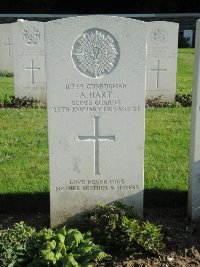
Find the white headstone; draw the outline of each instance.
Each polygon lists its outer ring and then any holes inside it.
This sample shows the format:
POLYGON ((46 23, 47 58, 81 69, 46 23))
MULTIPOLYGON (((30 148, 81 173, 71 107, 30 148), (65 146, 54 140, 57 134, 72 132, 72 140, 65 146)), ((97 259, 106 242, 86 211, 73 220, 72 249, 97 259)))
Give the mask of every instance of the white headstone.
POLYGON ((11 30, 11 24, 0 24, 0 70, 5 70, 11 72, 13 71, 13 44, 11 30))
POLYGON ((189 182, 188 207, 188 213, 189 217, 193 220, 200 220, 200 20, 198 20, 196 30, 195 53, 194 73, 193 80, 193 86, 192 105, 191 128, 190 153, 189 182))
POLYGON ((14 55, 14 77, 15 97, 23 98, 24 97, 39 99, 44 103, 46 102, 46 85, 45 62, 44 37, 44 22, 28 21, 19 21, 12 24, 13 44, 15 52, 14 55))
POLYGON ((161 101, 174 101, 176 92, 176 77, 177 59, 178 37, 178 24, 176 23, 161 21, 156 21, 154 22, 148 22, 147 31, 147 54, 146 77, 146 98, 155 98, 161 96, 161 101))
POLYGON ((193 39, 193 30, 184 30, 183 36, 186 40, 186 42, 187 42, 189 47, 192 47, 193 39))
POLYGON ((45 23, 45 28, 48 112, 50 169, 51 213, 51 226, 56 226, 99 203, 109 203, 117 200, 134 206, 142 215, 143 207, 143 175, 144 153, 144 116, 145 82, 146 40, 146 23, 126 18, 103 16, 82 17, 68 18, 45 23))

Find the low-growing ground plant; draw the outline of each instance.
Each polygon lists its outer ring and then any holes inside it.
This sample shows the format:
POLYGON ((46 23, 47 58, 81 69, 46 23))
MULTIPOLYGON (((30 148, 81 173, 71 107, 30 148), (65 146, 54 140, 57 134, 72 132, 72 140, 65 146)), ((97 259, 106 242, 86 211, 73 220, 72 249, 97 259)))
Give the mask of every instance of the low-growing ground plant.
POLYGON ((22 98, 16 98, 15 96, 3 95, 5 96, 0 96, 0 108, 41 108, 45 106, 37 99, 24 97, 22 98))
POLYGON ((32 255, 33 261, 27 266, 30 267, 55 266, 60 266, 67 267, 74 266, 76 267, 81 266, 90 267, 92 262, 112 259, 110 258, 112 257, 105 253, 100 245, 95 245, 89 231, 84 234, 80 234, 82 233, 76 229, 67 229, 64 227, 59 230, 44 229, 38 233, 34 235, 29 245, 30 247, 30 254, 32 255))
POLYGON ((104 252, 102 246, 93 243, 93 239, 90 232, 87 232, 83 234, 77 229, 69 229, 63 228, 54 230, 45 228, 38 233, 34 228, 28 226, 23 222, 19 222, 9 229, 0 232, 0 267, 45 267, 49 266, 66 267, 92 267, 92 263, 104 260, 110 260, 112 257, 104 252))
POLYGON ((146 99, 145 102, 145 107, 148 108, 154 107, 155 108, 168 108, 183 107, 191 107, 192 103, 192 94, 190 93, 186 94, 177 94, 175 97, 175 101, 173 102, 163 102, 162 100, 162 96, 157 97, 153 98, 146 99))
POLYGON ((162 96, 158 96, 160 97, 150 98, 145 100, 145 107, 148 108, 171 108, 180 107, 181 105, 182 104, 177 101, 171 102, 166 102, 162 101, 162 96))
POLYGON ((157 226, 149 222, 142 222, 139 218, 135 211, 132 207, 116 202, 116 203, 104 206, 104 205, 97 206, 88 213, 85 218, 85 223, 91 231, 96 241, 103 245, 108 252, 113 254, 118 253, 122 255, 130 256, 136 254, 145 252, 150 253, 156 254, 163 249, 163 237, 160 226, 157 226))
POLYGON ((33 235, 35 233, 35 229, 26 225, 24 222, 22 222, 14 224, 14 226, 6 230, 1 231, 0 234, 0 265, 1 267, 5 267, 24 266, 22 265, 27 262, 31 259, 27 250, 27 243, 33 235))

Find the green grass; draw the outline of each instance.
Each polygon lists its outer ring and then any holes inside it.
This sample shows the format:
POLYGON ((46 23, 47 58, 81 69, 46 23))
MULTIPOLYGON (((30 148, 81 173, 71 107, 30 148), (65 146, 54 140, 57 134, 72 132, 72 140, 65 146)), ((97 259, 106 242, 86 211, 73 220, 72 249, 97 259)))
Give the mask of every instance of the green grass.
MULTIPOLYGON (((47 118, 46 109, 0 109, 1 126, 0 131, 0 194, 39 193, 44 193, 49 191, 48 156, 47 127, 47 118)), ((163 193, 163 191, 170 191, 183 192, 187 190, 189 150, 190 108, 180 108, 152 109, 146 109, 146 127, 145 150, 145 187, 148 191, 152 191, 155 199, 154 190, 158 192, 157 198, 154 202, 152 196, 148 196, 148 203, 155 202, 163 193)), ((164 204, 168 200, 160 198, 159 203, 164 204)), ((183 203, 183 199, 179 202, 183 203)))
POLYGON ((184 94, 191 93, 192 91, 192 76, 193 72, 194 56, 194 49, 190 48, 185 48, 187 49, 179 49, 178 53, 177 70, 177 88, 176 90, 177 94, 184 94))
POLYGON ((13 96, 14 94, 14 78, 12 77, 0 77, 0 96, 9 95, 13 96))
POLYGON ((0 113, 1 122, 0 133, 0 192, 4 193, 29 192, 44 192, 48 191, 48 162, 47 139, 47 118, 45 109, 23 109, 19 110, 7 109, 7 110, 1 108, 0 113))
MULTIPOLYGON (((38 203, 36 200, 42 201, 38 194, 44 194, 49 192, 48 155, 47 126, 47 118, 46 109, 0 109, 0 207, 6 207, 11 210, 15 207, 15 200, 19 200, 23 194, 27 196, 22 199, 21 204, 23 207, 30 198, 33 203, 38 203), (31 197, 35 194, 35 198, 31 197)), ((191 108, 179 108, 153 109, 146 109, 146 116, 145 160, 145 184, 146 192, 153 192, 150 195, 146 194, 146 202, 162 204, 168 202, 171 195, 167 195, 168 199, 165 199, 163 192, 175 192, 173 200, 174 205, 177 201, 177 194, 187 191, 188 168, 189 154, 189 139, 190 117, 191 108), (154 193, 157 192, 157 197, 154 193)), ((194 53, 194 49, 179 49, 177 83, 177 93, 191 93, 191 88, 194 53)), ((13 78, 0 78, 0 95, 10 94, 13 95, 13 78)), ((181 194, 180 203, 185 203, 186 194, 183 199, 181 194)))
POLYGON ((171 190, 186 190, 187 188, 188 169, 189 151, 189 142, 190 116, 191 108, 183 108, 152 109, 146 111, 146 129, 145 152, 145 187, 148 189, 171 190))

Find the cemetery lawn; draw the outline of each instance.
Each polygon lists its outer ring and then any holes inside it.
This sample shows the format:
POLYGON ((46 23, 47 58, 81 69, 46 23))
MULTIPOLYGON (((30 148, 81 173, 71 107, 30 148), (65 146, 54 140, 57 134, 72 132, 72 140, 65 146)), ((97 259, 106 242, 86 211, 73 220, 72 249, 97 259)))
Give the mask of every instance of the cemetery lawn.
POLYGON ((1 121, 0 134, 0 156, 1 172, 0 176, 1 192, 7 193, 26 192, 40 192, 48 190, 47 182, 48 170, 47 135, 47 122, 46 109, 1 109, 0 112, 1 121))
MULTIPOLYGON (((189 134, 190 114, 191 108, 180 108, 152 109, 146 109, 146 116, 145 166, 145 201, 144 218, 156 224, 162 225, 164 236, 165 249, 161 255, 157 256, 143 255, 139 255, 132 259, 124 259, 114 258, 113 264, 97 265, 103 267, 116 266, 114 267, 133 266, 144 266, 148 267, 159 266, 167 266, 172 267, 183 266, 198 267, 200 263, 200 225, 188 222, 185 218, 186 216, 186 207, 189 148, 189 134)), ((49 190, 48 173, 47 130, 47 118, 46 109, 0 109, 0 119, 1 123, 0 134, 0 229, 9 227, 22 220, 38 229, 45 227, 49 227, 48 194, 49 190)))
POLYGON ((152 109, 146 110, 146 115, 145 160, 145 179, 146 199, 145 200, 147 204, 162 205, 186 205, 186 193, 188 186, 187 182, 188 178, 189 150, 190 120, 191 107, 187 108, 180 107, 178 108, 152 109))
POLYGON ((22 210, 26 211, 43 210, 49 210, 48 195, 49 190, 48 173, 48 156, 47 133, 47 118, 46 109, 0 109, 0 189, 0 212, 22 210))
POLYGON ((177 70, 177 94, 187 94, 192 92, 192 76, 193 72, 194 54, 194 49, 192 48, 186 48, 182 49, 178 49, 178 53, 177 70))
MULTIPOLYGON (((48 171, 48 151, 47 128, 47 113, 46 109, 0 109, 0 197, 1 204, 0 210, 4 209, 7 199, 12 199, 20 195, 17 199, 23 201, 30 198, 31 193, 34 202, 36 201, 34 196, 37 194, 38 203, 48 197, 49 188, 48 171)), ((157 204, 162 205, 186 205, 186 198, 188 171, 189 149, 189 138, 190 116, 191 108, 176 107, 176 108, 157 109, 151 108, 146 110, 146 127, 145 150, 145 205, 157 204)), ((192 72, 194 55, 194 49, 179 49, 178 60, 177 87, 177 93, 191 93, 192 72)), ((0 77, 0 98, 6 95, 13 95, 13 77, 0 77)), ((44 205, 40 205, 42 211, 44 205)), ((13 205, 8 206, 13 209, 13 205)), ((26 200, 23 205, 26 206, 26 200)))
MULTIPOLYGON (((187 182, 188 175, 189 143, 190 108, 177 107, 179 108, 151 109, 146 109, 146 131, 145 154, 145 186, 146 190, 145 199, 147 204, 154 204, 159 200, 159 205, 177 204, 184 205, 186 200, 187 182), (160 197, 166 194, 166 198, 160 197)), ((47 118, 46 109, 0 109, 1 126, 0 131, 0 193, 6 200, 6 196, 23 194, 31 194, 38 193, 43 194, 49 192, 48 169, 48 151, 47 128, 47 118)), ((4 207, 1 205, 0 210, 4 207)))
POLYGON ((13 96, 14 94, 14 81, 13 77, 0 77, 0 98, 6 95, 8 95, 13 96))
MULTIPOLYGON (((140 256, 132 260, 116 259, 113 266, 149 266, 200 266, 200 225, 189 223, 186 219, 187 184, 188 174, 190 117, 191 108, 175 107, 173 108, 151 108, 146 110, 145 153, 145 201, 144 218, 150 221, 163 226, 166 247, 164 253, 159 257, 140 256)), ((0 109, 0 228, 6 228, 21 220, 39 229, 49 226, 49 183, 48 160, 47 119, 47 109, 0 109)), ((192 83, 192 73, 194 53, 194 49, 179 49, 177 80, 177 94, 191 93, 192 83)), ((0 78, 0 99, 6 95, 13 95, 13 78, 0 78)))

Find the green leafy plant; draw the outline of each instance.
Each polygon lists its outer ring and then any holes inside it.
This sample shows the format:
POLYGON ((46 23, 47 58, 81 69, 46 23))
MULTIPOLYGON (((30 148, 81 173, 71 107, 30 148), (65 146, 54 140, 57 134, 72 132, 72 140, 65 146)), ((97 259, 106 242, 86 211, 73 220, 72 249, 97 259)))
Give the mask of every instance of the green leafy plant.
POLYGON ((137 220, 124 217, 122 220, 122 232, 126 234, 125 235, 123 235, 127 237, 129 244, 129 246, 125 246, 126 251, 130 254, 133 252, 138 252, 143 251, 153 253, 159 253, 159 251, 163 249, 164 246, 162 242, 163 238, 163 236, 161 232, 161 226, 157 226, 147 221, 140 224, 137 220))
POLYGON ((0 267, 19 267, 23 266, 32 267, 58 266, 67 267, 73 266, 78 267, 92 267, 92 262, 106 260, 110 260, 111 256, 105 253, 100 245, 94 244, 90 232, 82 233, 76 229, 67 229, 64 227, 60 229, 53 230, 45 228, 38 233, 34 228, 28 226, 23 222, 14 224, 14 226, 6 230, 0 231, 0 267))
POLYGON ((35 233, 35 229, 31 227, 29 227, 23 222, 18 223, 14 224, 14 226, 8 229, 1 232, 0 233, 0 266, 3 267, 7 267, 22 266, 22 264, 28 262, 30 259, 29 255, 27 251, 27 243, 31 236, 35 233))
POLYGON ((161 227, 147 222, 142 223, 135 211, 133 207, 122 204, 118 202, 111 205, 104 206, 102 205, 97 206, 86 215, 85 219, 85 223, 90 229, 96 241, 97 241, 106 248, 109 253, 116 253, 116 251, 123 255, 129 256, 138 253, 146 252, 151 253, 158 253, 163 247, 162 241, 163 237, 161 231, 161 227))
POLYGON ((33 260, 29 263, 28 267, 56 266, 61 266, 65 267, 76 266, 87 267, 92 266, 91 263, 92 262, 111 259, 111 257, 103 251, 102 247, 94 244, 90 232, 83 234, 76 229, 67 229, 64 227, 59 230, 44 229, 38 233, 35 234, 29 244, 29 252, 33 260))
POLYGON ((157 226, 153 224, 148 221, 144 222, 143 222, 140 235, 138 239, 138 242, 145 250, 153 253, 157 253, 161 250, 162 250, 164 246, 162 242, 163 238, 163 236, 161 233, 161 226, 157 226))

